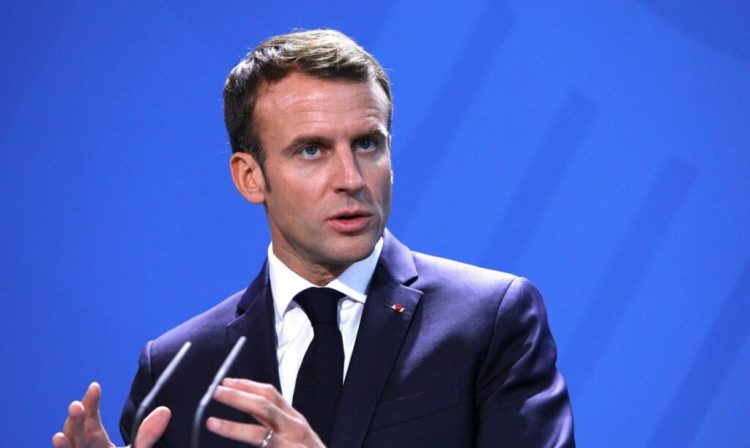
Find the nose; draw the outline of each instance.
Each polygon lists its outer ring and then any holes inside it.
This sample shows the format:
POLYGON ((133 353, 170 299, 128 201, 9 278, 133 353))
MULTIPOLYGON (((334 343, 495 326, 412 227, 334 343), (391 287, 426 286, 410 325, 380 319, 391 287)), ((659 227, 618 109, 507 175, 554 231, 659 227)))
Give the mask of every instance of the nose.
POLYGON ((336 191, 343 192, 350 192, 362 189, 366 184, 365 180, 362 174, 360 164, 357 158, 349 147, 337 151, 334 163, 333 186, 336 191))

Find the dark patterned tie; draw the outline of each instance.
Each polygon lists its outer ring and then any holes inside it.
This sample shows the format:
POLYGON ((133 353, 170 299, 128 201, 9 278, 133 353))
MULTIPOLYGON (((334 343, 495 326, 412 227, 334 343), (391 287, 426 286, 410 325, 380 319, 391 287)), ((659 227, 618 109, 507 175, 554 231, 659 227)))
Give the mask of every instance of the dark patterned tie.
POLYGON ((312 323, 314 337, 304 356, 297 378, 293 398, 293 407, 303 414, 310 424, 312 428, 326 445, 330 444, 334 426, 336 412, 343 383, 343 373, 344 355, 342 338, 337 321, 338 300, 345 294, 329 288, 309 288, 296 295, 294 299, 303 309, 312 323))

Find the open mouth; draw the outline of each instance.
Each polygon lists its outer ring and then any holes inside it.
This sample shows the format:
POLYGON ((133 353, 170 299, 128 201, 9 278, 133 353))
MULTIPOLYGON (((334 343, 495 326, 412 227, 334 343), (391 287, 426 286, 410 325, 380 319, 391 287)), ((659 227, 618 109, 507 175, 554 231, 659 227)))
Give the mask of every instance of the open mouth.
POLYGON ((346 233, 358 232, 366 228, 372 215, 370 213, 362 212, 352 212, 350 213, 343 213, 332 217, 329 221, 336 230, 346 233))
POLYGON ((356 214, 350 214, 340 215, 335 218, 340 220, 349 221, 368 216, 369 215, 362 214, 358 214, 354 213, 356 214))

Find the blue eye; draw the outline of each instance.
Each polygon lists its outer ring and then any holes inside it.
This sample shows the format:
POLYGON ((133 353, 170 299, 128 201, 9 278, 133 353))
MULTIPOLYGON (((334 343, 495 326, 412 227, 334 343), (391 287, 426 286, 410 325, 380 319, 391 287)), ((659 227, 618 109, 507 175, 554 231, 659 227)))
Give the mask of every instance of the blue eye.
POLYGON ((320 149, 318 146, 314 145, 309 145, 304 147, 300 150, 300 155, 301 153, 302 157, 310 159, 318 157, 320 154, 320 149))
POLYGON ((363 138, 357 141, 357 149, 361 150, 368 151, 374 150, 376 146, 376 142, 371 138, 367 137, 369 138, 363 138))

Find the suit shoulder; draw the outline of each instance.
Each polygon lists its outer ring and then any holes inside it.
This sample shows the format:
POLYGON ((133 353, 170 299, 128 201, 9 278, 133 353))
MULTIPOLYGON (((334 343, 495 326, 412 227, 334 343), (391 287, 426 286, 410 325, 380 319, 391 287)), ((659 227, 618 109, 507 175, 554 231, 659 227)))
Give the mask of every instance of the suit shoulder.
POLYGON ((245 291, 244 289, 233 294, 214 306, 167 331, 154 340, 151 348, 152 354, 162 354, 168 357, 177 352, 185 341, 190 341, 194 344, 217 343, 223 344, 225 327, 235 319, 237 314, 237 306, 245 291))
POLYGON ((511 283, 522 278, 510 273, 488 269, 449 259, 417 252, 412 252, 420 279, 426 279, 433 282, 449 283, 458 285, 460 287, 470 287, 474 285, 478 287, 502 287, 507 288, 511 283))
POLYGON ((505 272, 483 268, 449 259, 438 257, 417 252, 412 252, 415 263, 419 276, 417 280, 412 286, 434 296, 436 294, 463 298, 464 301, 479 301, 487 305, 499 306, 500 302, 505 302, 505 307, 535 308, 543 306, 541 295, 535 286, 526 278, 505 272))

